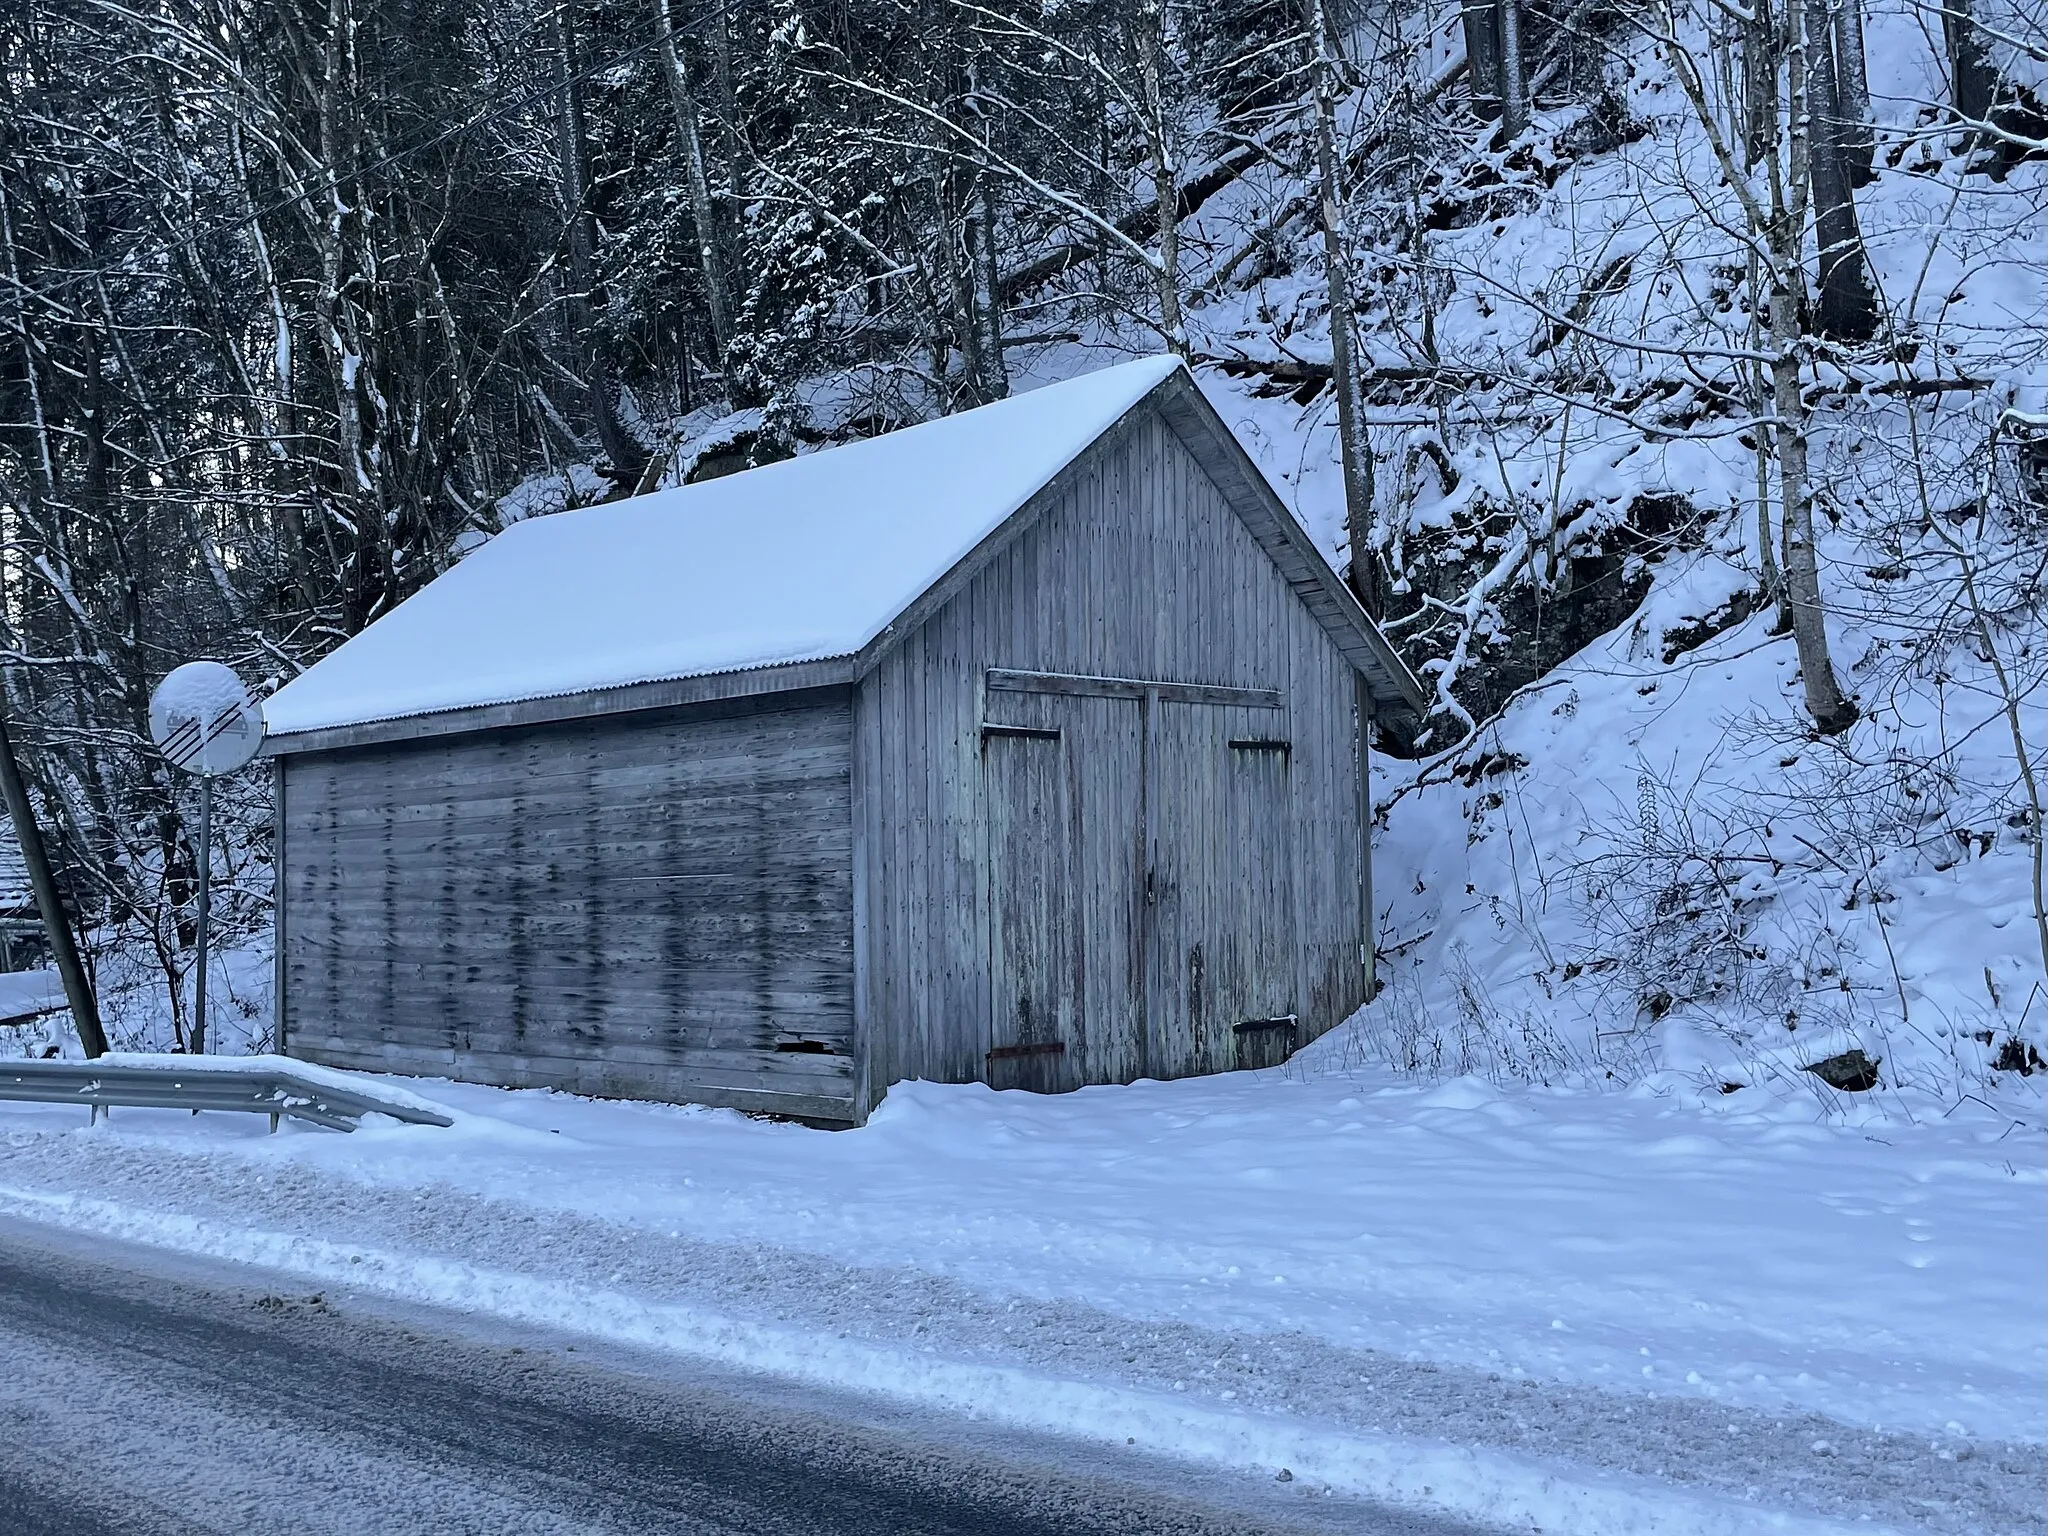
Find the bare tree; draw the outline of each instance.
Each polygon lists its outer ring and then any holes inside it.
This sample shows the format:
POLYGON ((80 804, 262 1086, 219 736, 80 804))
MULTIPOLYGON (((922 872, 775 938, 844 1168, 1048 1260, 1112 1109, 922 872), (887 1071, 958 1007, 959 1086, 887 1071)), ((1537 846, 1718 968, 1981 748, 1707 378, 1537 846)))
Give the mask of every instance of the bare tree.
POLYGON ((1940 18, 1946 49, 1952 107, 1959 118, 1975 123, 1989 118, 1996 91, 1997 78, 1986 53, 1984 37, 1975 20, 1975 0, 1940 0, 1940 18))
POLYGON ((1460 14, 1465 43, 1470 98, 1474 114, 1483 122, 1498 122, 1502 114, 1501 65, 1502 61, 1498 22, 1499 10, 1498 0, 1462 0, 1460 14))
POLYGON ((4 798, 42 922, 61 979, 74 1027, 86 1057, 105 1055, 109 1045, 102 1028, 95 991, 74 937, 72 918, 58 888, 7 725, 4 697, 0 697, 0 793, 4 798))
MULTIPOLYGON (((1984 590, 1984 544, 1993 511, 2000 499, 1994 488, 2000 458, 2001 438, 2010 432, 2048 433, 2048 419, 2008 409, 1995 418, 1983 461, 1973 536, 1966 536, 1938 513, 1925 520, 1953 557, 1961 586, 1967 620, 1981 646, 1980 656, 1995 678, 1999 709, 2007 726, 2024 798, 2024 815, 2031 832, 2031 901, 2044 978, 2048 983, 2048 808, 2025 726, 2025 705, 2030 696, 2039 692, 2043 681, 2037 664, 2035 677, 2020 676, 2006 660, 1993 627, 1992 606, 1984 590)), ((2037 558, 2033 580, 2025 576, 2015 585, 2029 593, 2039 593, 2037 558)), ((2009 539, 2008 547, 2016 550, 2025 547, 2009 539)))
POLYGON ((1873 176, 1874 136, 1865 52, 1862 0, 1829 0, 1841 138, 1853 186, 1865 185, 1873 176))
POLYGON ((1484 122, 1500 122, 1502 136, 1512 139, 1528 128, 1529 119, 1529 76, 1523 48, 1523 16, 1519 0, 1464 0, 1460 13, 1466 45, 1468 79, 1473 112, 1484 122))
MULTIPOLYGON (((1808 67, 1807 104, 1814 129, 1806 149, 1819 263, 1819 329, 1823 335, 1854 340, 1868 339, 1877 329, 1876 299, 1867 274, 1863 241, 1853 196, 1859 158, 1852 109, 1844 95, 1838 48, 1843 26, 1839 5, 1847 0, 1805 0, 1805 48, 1808 67)), ((1866 99, 1858 120, 1868 118, 1866 99)), ((1856 58, 1861 59, 1859 22, 1856 58)), ((1867 172, 1867 152, 1860 160, 1867 172)))
POLYGON ((711 192, 701 115, 688 64, 677 38, 671 12, 672 0, 654 0, 655 24, 660 41, 661 62, 669 85, 678 134, 682 142, 700 275, 703 286, 706 317, 720 365, 733 328, 732 307, 728 284, 729 259, 725 244, 723 222, 711 192))
POLYGON ((570 290, 564 303, 568 326, 580 355, 587 405, 608 461, 601 470, 623 489, 637 482, 646 468, 648 453, 629 436, 619 417, 603 342, 597 332, 597 312, 601 305, 598 272, 598 234, 591 190, 580 49, 573 0, 554 0, 553 22, 559 71, 558 112, 561 199, 568 236, 570 290))
POLYGON ((1375 551, 1375 477, 1371 447, 1365 436, 1363 387, 1354 347, 1351 261, 1337 135, 1337 107, 1345 92, 1345 73, 1337 27, 1330 0, 1309 0, 1316 168, 1349 561, 1348 581, 1367 612, 1377 615, 1383 607, 1375 551))
POLYGON ((1495 0, 1499 43, 1502 131, 1508 139, 1516 138, 1528 128, 1530 119, 1528 72, 1524 53, 1521 0, 1495 0))
POLYGON ((1180 294, 1182 280, 1179 247, 1180 180, 1172 108, 1166 85, 1169 16, 1166 0, 1139 0, 1132 28, 1132 45, 1138 59, 1143 95, 1142 123, 1149 156, 1159 234, 1156 276, 1163 336, 1170 349, 1185 358, 1189 350, 1180 294))
POLYGON ((1780 10, 1768 35, 1751 28, 1744 44, 1764 50, 1761 61, 1742 71, 1745 89, 1770 91, 1769 112, 1755 101, 1730 116, 1753 130, 1766 121, 1772 129, 1755 162, 1763 169, 1761 196, 1730 146, 1703 73, 1666 6, 1652 29, 1669 52, 1683 89, 1742 217, 1753 282, 1750 303, 1768 317, 1764 355, 1758 360, 1768 377, 1772 420, 1758 429, 1774 443, 1779 513, 1779 561, 1785 606, 1795 638, 1808 711, 1821 732, 1841 732, 1859 713, 1840 688, 1829 646, 1815 543, 1808 441, 1811 414, 1800 381, 1808 346, 1804 254, 1808 207, 1813 205, 1825 311, 1832 278, 1837 332, 1874 327, 1874 302, 1869 293, 1846 167, 1829 125, 1840 123, 1834 100, 1833 35, 1826 0, 1805 0, 1804 7, 1780 10), (1832 204, 1817 189, 1824 178, 1832 204))

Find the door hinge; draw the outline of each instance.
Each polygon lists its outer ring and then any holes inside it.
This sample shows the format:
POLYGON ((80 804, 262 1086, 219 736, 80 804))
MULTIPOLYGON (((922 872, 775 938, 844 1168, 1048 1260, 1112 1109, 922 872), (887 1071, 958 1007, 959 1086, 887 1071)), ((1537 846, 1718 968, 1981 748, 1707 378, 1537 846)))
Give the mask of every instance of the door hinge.
POLYGON ((985 1053, 989 1062, 1043 1055, 1064 1055, 1066 1048, 1065 1041, 1051 1041, 998 1046, 985 1053))
POLYGON ((1294 1030, 1298 1022, 1298 1015, 1291 1014, 1271 1018, 1246 1020, 1236 1023, 1232 1026, 1234 1034, 1242 1035, 1255 1031, 1270 1029, 1281 1029, 1294 1030))

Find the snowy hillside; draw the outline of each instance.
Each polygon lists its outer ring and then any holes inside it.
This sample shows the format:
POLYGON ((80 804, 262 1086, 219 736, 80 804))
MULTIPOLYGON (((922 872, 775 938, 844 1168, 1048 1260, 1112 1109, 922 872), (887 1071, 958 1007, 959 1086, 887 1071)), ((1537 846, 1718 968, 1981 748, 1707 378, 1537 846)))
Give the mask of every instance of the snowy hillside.
POLYGON ((1356 1048, 1402 1067, 1557 1081, 1633 1080, 1658 1070, 1698 1093, 1746 1088, 1811 1100, 1821 1111, 1938 1116, 1971 1096, 1998 1096, 1999 1111, 2039 1122, 2039 1091, 2013 1075, 2037 1067, 2044 1015, 2031 848, 2016 820, 2014 755, 1988 688, 1889 666, 1881 625, 1842 625, 1846 648, 1864 655, 1865 718, 1845 740, 1813 740, 1800 729, 1789 645, 1761 614, 1666 662, 1663 637, 1726 601, 1730 564, 1712 554, 1669 560, 1636 619, 1528 689, 1473 744, 1415 776, 1393 766, 1380 775, 1387 817, 1381 867, 1401 871, 1380 896, 1390 991, 1367 1012, 1356 1048), (1855 1106, 1801 1069, 1857 1049, 1876 1065, 1880 1088, 1855 1106))
MULTIPOLYGON (((1568 336, 1579 358, 1551 372, 1554 405, 1520 432, 1471 433, 1450 457, 1457 488, 1415 500, 1406 532, 1419 539, 1474 496, 1551 510, 1557 548, 1627 552, 1620 580, 1644 580, 1642 604, 1617 627, 1523 688, 1476 736, 1419 767, 1383 761, 1380 911, 1390 990, 1362 1019, 1356 1048, 1402 1067, 1591 1082, 1659 1074, 1696 1091, 1789 1094, 1830 1111, 1923 1117, 1977 1098, 2038 1122, 2039 1088, 2020 1079, 2048 1048, 2048 930, 2040 925, 2039 809, 2025 772, 2048 752, 2048 663, 2039 586, 2048 508, 2040 447, 2004 460, 1987 450, 1995 422, 2037 423, 2048 395, 2042 158, 1993 178, 1983 152, 1930 125, 1942 82, 1916 7, 1887 4, 1867 12, 1877 176, 1857 197, 1890 350, 1821 348, 1809 378, 1831 646, 1863 719, 1844 736, 1816 736, 1801 710, 1793 643, 1759 607, 1758 468, 1728 394, 1756 334, 1739 300, 1740 250, 1721 234, 1740 219, 1657 47, 1636 49, 1624 98, 1635 141, 1562 164, 1585 121, 1538 123, 1519 178, 1548 185, 1500 219, 1445 238, 1438 259, 1462 281, 1436 322, 1446 358, 1540 379, 1546 316, 1596 291, 1578 319, 1645 349, 1568 336), (1800 1069, 1860 1049, 1880 1086, 1855 1104, 1800 1069), (1575 400, 1555 381, 1590 355, 1613 392, 1575 400), (1673 499, 1669 530, 1644 526, 1642 512, 1673 499)), ((1479 660, 1501 605, 1481 581, 1461 626, 1479 660)), ((1542 558, 1507 530, 1484 545, 1496 572, 1542 558)))

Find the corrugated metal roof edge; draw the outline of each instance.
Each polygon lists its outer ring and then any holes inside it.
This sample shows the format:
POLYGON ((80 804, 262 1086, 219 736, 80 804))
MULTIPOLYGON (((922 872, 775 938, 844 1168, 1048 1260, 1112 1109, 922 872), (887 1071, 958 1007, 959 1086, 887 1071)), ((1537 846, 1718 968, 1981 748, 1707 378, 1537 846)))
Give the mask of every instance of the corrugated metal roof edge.
POLYGON ((270 735, 263 744, 262 756, 273 757, 395 740, 556 721, 723 699, 748 697, 854 681, 855 652, 839 651, 739 667, 675 673, 581 689, 517 696, 479 703, 378 715, 270 735), (781 673, 802 673, 800 680, 780 679, 762 686, 747 686, 749 679, 766 679, 781 673), (844 675, 817 675, 822 667, 844 675), (585 707, 565 707, 573 701, 585 707))

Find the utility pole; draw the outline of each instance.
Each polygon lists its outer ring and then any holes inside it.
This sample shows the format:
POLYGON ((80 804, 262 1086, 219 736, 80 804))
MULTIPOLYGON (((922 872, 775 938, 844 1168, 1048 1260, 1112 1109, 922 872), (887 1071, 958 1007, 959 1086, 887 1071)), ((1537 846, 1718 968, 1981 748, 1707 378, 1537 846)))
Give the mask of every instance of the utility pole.
POLYGON ((91 984, 75 942, 19 766, 8 725, 6 699, 0 695, 0 783, 49 942, 63 984, 69 1009, 81 1044, 88 1058, 97 1058, 109 1050, 91 984))

